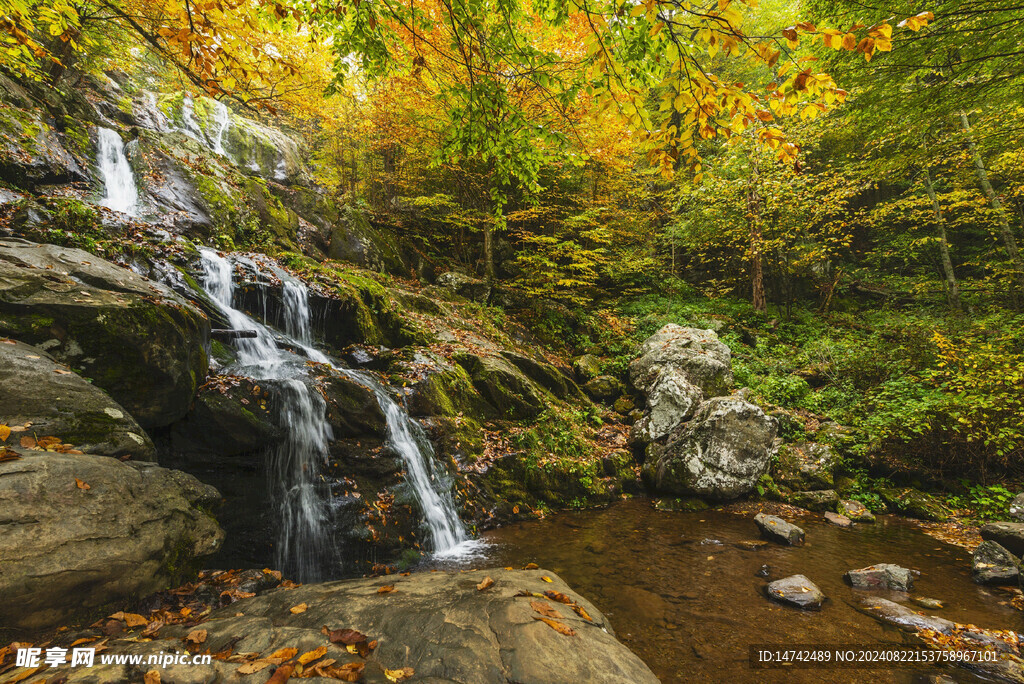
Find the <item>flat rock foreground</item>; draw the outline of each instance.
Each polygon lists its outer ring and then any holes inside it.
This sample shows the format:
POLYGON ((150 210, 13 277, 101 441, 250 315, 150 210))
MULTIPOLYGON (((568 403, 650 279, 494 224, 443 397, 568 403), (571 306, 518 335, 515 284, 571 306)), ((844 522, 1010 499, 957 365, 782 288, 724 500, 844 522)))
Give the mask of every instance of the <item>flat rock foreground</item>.
POLYGON ((490 569, 456 573, 430 572, 278 588, 213 611, 198 624, 168 625, 153 633, 152 623, 105 640, 81 645, 98 647, 93 667, 41 667, 36 673, 20 668, 4 675, 25 681, 64 681, 68 684, 138 682, 170 684, 210 684, 222 682, 275 683, 298 677, 307 682, 361 681, 369 683, 403 681, 470 684, 540 684, 571 681, 594 683, 658 683, 646 665, 615 638, 611 625, 598 610, 553 573, 545 570, 490 569), (164 667, 146 663, 149 655, 182 653, 214 655, 210 664, 174 664, 164 667), (101 657, 142 655, 143 664, 101 664, 101 657))

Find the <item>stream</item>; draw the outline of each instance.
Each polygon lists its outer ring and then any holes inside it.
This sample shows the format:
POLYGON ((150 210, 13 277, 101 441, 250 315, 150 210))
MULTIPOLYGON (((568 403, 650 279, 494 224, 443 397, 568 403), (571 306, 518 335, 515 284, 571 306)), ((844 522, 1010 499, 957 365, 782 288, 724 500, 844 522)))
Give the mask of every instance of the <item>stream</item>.
MULTIPOLYGON (((880 516, 879 522, 841 530, 813 515, 797 521, 807 532, 807 545, 800 547, 767 546, 757 550, 742 550, 735 543, 759 538, 751 516, 710 509, 699 514, 656 511, 648 500, 635 498, 604 509, 557 513, 543 520, 511 524, 484 535, 490 544, 486 566, 522 566, 530 561, 554 572, 606 614, 621 641, 638 654, 664 683, 696 681, 737 682, 918 682, 925 673, 950 673, 957 682, 983 681, 963 669, 867 670, 810 669, 794 670, 752 670, 747 663, 749 644, 797 645, 802 644, 866 645, 903 642, 903 635, 855 609, 852 604, 866 592, 852 589, 841 579, 844 571, 889 561, 922 571, 913 595, 946 601, 946 609, 928 612, 952 620, 988 628, 1024 629, 1022 614, 1008 605, 1008 595, 970 581, 970 553, 925 535, 910 522, 893 516, 880 516), (820 612, 805 612, 769 601, 762 591, 768 581, 799 573, 808 576, 830 598, 820 612), (756 575, 764 563, 771 567, 768 579, 756 575)), ((882 596, 906 603, 906 596, 882 591, 882 596)))

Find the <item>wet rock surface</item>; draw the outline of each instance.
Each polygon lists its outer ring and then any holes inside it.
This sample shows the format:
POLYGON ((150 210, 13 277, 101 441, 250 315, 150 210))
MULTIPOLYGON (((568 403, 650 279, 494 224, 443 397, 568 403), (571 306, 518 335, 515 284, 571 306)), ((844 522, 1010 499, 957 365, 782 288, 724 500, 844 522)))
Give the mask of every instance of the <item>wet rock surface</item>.
POLYGON ((990 541, 983 541, 975 550, 972 559, 972 575, 974 580, 980 584, 1005 585, 1018 585, 1020 573, 1020 560, 997 542, 990 541))
POLYGON ((915 577, 920 574, 915 571, 892 564, 884 563, 846 572, 843 578, 854 587, 862 589, 886 589, 894 591, 908 592, 912 590, 915 577))
POLYGON ((767 593, 769 597, 777 601, 804 609, 813 610, 820 609, 826 598, 819 588, 804 575, 795 575, 771 582, 767 586, 767 593))
POLYGON ((759 513, 754 517, 754 521, 764 537, 779 543, 789 545, 802 545, 806 537, 803 529, 776 516, 759 513))

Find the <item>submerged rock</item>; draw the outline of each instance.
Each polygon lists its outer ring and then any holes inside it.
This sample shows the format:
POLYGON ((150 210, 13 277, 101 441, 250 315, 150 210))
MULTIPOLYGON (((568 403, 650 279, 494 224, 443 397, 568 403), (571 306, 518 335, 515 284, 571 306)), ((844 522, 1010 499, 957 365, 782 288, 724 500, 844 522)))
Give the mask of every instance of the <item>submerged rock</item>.
POLYGON ((207 371, 206 347, 210 328, 207 318, 196 308, 163 285, 148 280, 82 250, 33 243, 18 239, 0 239, 0 333, 40 348, 92 380, 146 428, 167 426, 184 416, 207 371))
POLYGON ((897 591, 908 592, 912 590, 915 576, 919 576, 919 572, 907 569, 897 565, 884 563, 870 566, 860 569, 847 571, 844 575, 844 579, 856 588, 867 589, 886 589, 897 591))
POLYGON ((776 424, 760 408, 737 397, 717 397, 702 404, 693 419, 672 432, 664 446, 656 444, 650 446, 644 474, 656 490, 682 495, 689 495, 724 500, 733 499, 753 491, 760 477, 768 470, 770 458, 769 449, 775 436, 776 424))
POLYGON ((905 606, 886 599, 875 597, 864 597, 860 604, 862 610, 876 619, 899 628, 904 631, 915 632, 926 630, 932 630, 941 634, 951 634, 956 625, 952 621, 933 616, 925 616, 905 606))
POLYGON ((972 560, 972 576, 974 581, 980 584, 1003 585, 1018 585, 1020 573, 1020 560, 1005 548, 995 541, 984 541, 975 549, 972 560))
POLYGON ((767 586, 768 596, 774 600, 801 608, 815 610, 820 609, 826 598, 819 588, 805 576, 799 574, 771 582, 767 586))
POLYGON ((22 435, 30 437, 55 437, 77 450, 104 456, 127 457, 141 461, 155 460, 155 448, 149 437, 125 409, 111 399, 107 394, 57 362, 48 354, 40 349, 13 341, 0 340, 0 396, 4 397, 0 421, 12 427, 29 425, 22 435))
POLYGON ((675 368, 692 384, 700 388, 707 397, 727 394, 732 385, 731 353, 728 347, 720 341, 715 331, 681 327, 670 323, 645 341, 641 347, 638 356, 629 366, 630 379, 636 388, 646 393, 650 392, 659 374, 668 368, 675 368))
POLYGON ((759 513, 755 516, 754 521, 764 536, 781 544, 794 545, 804 544, 805 534, 803 529, 776 516, 759 513))
POLYGON ((995 522, 981 526, 980 533, 983 540, 996 542, 1014 555, 1019 557, 1024 555, 1024 523, 995 522))
POLYGON ((874 514, 861 502, 853 500, 840 500, 836 508, 837 513, 846 517, 855 522, 874 522, 876 518, 874 514))
POLYGON ((191 574, 194 559, 214 553, 223 541, 223 533, 214 518, 204 510, 219 500, 218 492, 187 474, 146 463, 123 462, 106 456, 47 453, 22 450, 20 459, 0 463, 0 519, 4 523, 0 541, 0 625, 21 630, 43 630, 116 601, 120 602, 179 584, 191 574))
MULTIPOLYGON (((385 670, 411 668, 412 680, 442 684, 548 684, 567 681, 601 684, 657 684, 658 679, 638 657, 617 641, 606 617, 553 573, 542 570, 518 571, 494 569, 461 573, 423 572, 411 576, 349 580, 274 590, 213 612, 201 626, 208 633, 202 647, 215 652, 231 647, 237 653, 257 653, 266 658, 280 648, 297 648, 299 655, 323 647, 322 658, 334 660, 336 665, 365 662, 363 681, 386 684, 385 670), (377 645, 364 660, 330 639, 330 630, 356 630, 377 645), (590 620, 559 599, 563 598, 580 607, 590 620), (486 576, 494 581, 487 589, 478 589, 486 576), (395 590, 382 594, 377 590, 387 584, 395 590), (543 592, 558 593, 558 598, 543 598, 543 592), (543 607, 545 616, 538 612, 533 604, 543 607), (297 605, 306 607, 300 612, 291 611, 297 605)), ((177 666, 161 670, 165 682, 236 681, 243 663, 215 659, 209 667, 177 666)), ((151 642, 110 641, 106 653, 132 654, 181 649, 181 640, 194 627, 168 626, 151 642)), ((99 681, 141 681, 146 667, 98 664, 87 671, 99 681)), ((244 680, 265 683, 269 668, 244 680)), ((320 659, 308 660, 307 669, 315 668, 320 659)), ((69 671, 56 669, 46 675, 56 676, 69 671)))
POLYGON ((911 602, 926 609, 935 610, 944 608, 945 606, 944 602, 939 600, 925 597, 912 597, 911 602))
POLYGON ((832 524, 840 527, 847 528, 852 525, 852 521, 847 517, 831 511, 826 511, 824 514, 825 520, 832 524))

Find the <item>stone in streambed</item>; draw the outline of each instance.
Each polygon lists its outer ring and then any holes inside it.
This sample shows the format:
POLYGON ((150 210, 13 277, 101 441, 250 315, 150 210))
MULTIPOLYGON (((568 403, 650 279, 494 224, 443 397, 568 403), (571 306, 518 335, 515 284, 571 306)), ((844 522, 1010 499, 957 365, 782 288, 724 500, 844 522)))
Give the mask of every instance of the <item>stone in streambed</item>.
POLYGON ((868 589, 886 589, 905 592, 912 590, 915 576, 919 576, 919 572, 896 565, 884 563, 870 566, 861 569, 851 570, 844 574, 844 578, 855 588, 868 589))
POLYGON ((827 511, 835 508, 839 500, 837 494, 834 490, 809 491, 804 491, 794 492, 783 497, 785 502, 798 507, 817 512, 827 511))
POLYGON ((767 586, 767 592, 769 597, 777 601, 805 609, 815 610, 819 609, 826 598, 819 588, 804 575, 795 575, 771 582, 767 586))
POLYGON ((995 522, 984 525, 980 530, 980 534, 983 540, 996 542, 1015 556, 1024 556, 1024 523, 995 522))
POLYGON ((846 517, 855 522, 875 522, 875 515, 861 502, 854 500, 840 500, 836 508, 837 513, 846 517))
POLYGON ((983 541, 975 550, 972 561, 972 579, 979 584, 998 585, 1018 585, 1020 573, 1020 560, 1009 551, 998 543, 993 541, 983 541))
POLYGON ((951 634, 955 626, 952 621, 933 616, 925 616, 905 606, 886 599, 875 597, 865 597, 860 604, 861 610, 880 621, 897 627, 904 631, 915 632, 927 629, 946 635, 951 634))
POLYGON ((803 529, 776 516, 767 515, 763 513, 757 513, 754 520, 763 535, 768 538, 781 544, 794 545, 804 544, 805 534, 803 529))
POLYGON ((847 528, 851 526, 852 522, 848 517, 829 511, 824 513, 825 520, 832 524, 840 527, 847 528))

